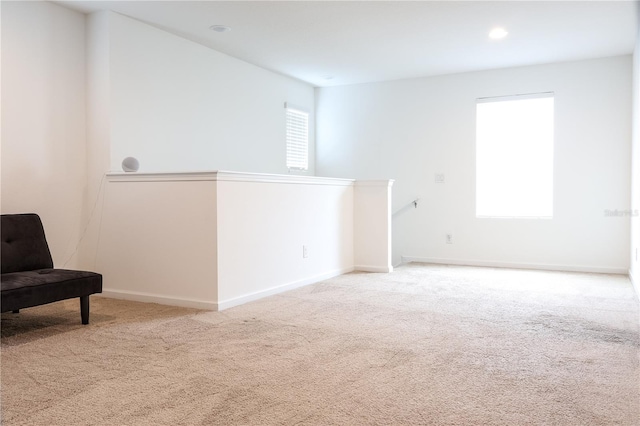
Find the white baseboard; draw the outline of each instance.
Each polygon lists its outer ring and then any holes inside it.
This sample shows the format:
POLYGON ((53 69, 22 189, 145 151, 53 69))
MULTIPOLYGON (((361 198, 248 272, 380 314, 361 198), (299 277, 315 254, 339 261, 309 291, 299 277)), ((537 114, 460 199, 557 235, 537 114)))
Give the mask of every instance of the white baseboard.
POLYGON ((474 260, 465 260, 441 258, 429 258, 410 256, 402 256, 402 263, 414 262, 453 265, 470 266, 491 267, 521 269, 530 269, 555 271, 574 272, 602 273, 609 274, 628 274, 628 270, 624 268, 620 268, 589 266, 566 265, 550 264, 520 263, 484 261, 474 260))
POLYGON ((337 276, 354 271, 354 268, 350 267, 335 270, 300 280, 272 287, 267 289, 244 295, 228 299, 223 301, 219 301, 217 305, 217 310, 222 310, 234 307, 269 296, 273 295, 311 284, 337 276))
POLYGON ((218 302, 166 296, 154 294, 114 289, 103 289, 102 293, 95 295, 104 297, 150 303, 154 303, 200 309, 218 311, 226 309, 276 294, 314 283, 340 275, 354 271, 354 268, 350 267, 335 270, 293 282, 280 285, 256 292, 218 302))
POLYGON ((210 301, 206 301, 183 298, 171 297, 147 293, 113 289, 103 289, 102 293, 95 294, 99 296, 110 298, 128 300, 149 303, 156 303, 166 305, 176 306, 209 310, 217 310, 217 303, 210 301))
POLYGON ((359 271, 365 272, 384 273, 388 273, 393 272, 393 266, 390 265, 385 267, 383 266, 360 265, 355 265, 354 270, 359 271))
POLYGON ((640 303, 640 282, 637 281, 632 272, 629 268, 628 274, 633 288, 635 292, 636 297, 640 303))
POLYGON ((397 268, 405 264, 406 263, 401 256, 401 260, 395 264, 393 264, 393 268, 397 268))

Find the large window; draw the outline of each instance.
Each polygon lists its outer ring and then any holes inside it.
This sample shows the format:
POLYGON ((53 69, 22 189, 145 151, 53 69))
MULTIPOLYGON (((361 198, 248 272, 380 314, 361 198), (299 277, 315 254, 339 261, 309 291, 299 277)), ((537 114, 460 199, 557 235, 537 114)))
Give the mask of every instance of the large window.
POLYGON ((553 93, 477 99, 476 156, 476 217, 549 218, 553 216, 553 155, 554 133, 554 100, 553 93))
POLYGON ((308 113, 300 109, 285 104, 286 112, 286 163, 289 170, 308 170, 308 113))

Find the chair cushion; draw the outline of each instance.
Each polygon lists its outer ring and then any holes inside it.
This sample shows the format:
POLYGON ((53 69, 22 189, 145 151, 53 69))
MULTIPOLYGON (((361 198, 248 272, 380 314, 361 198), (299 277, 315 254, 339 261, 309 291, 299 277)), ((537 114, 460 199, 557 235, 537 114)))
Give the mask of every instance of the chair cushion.
POLYGON ((0 261, 2 274, 14 272, 53 268, 53 262, 45 236, 43 225, 38 215, 34 214, 11 214, 0 216, 0 238, 1 242, 0 261))
POLYGON ((46 268, 37 270, 2 274, 0 279, 1 297, 1 308, 2 312, 50 303, 56 301, 98 293, 102 292, 102 275, 93 272, 46 268))

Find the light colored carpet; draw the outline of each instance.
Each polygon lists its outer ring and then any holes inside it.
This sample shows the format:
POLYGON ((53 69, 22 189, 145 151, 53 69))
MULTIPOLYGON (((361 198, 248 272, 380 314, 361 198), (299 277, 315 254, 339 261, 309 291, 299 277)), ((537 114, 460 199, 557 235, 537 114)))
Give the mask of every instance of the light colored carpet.
POLYGON ((225 425, 364 424, 495 425, 640 425, 639 308, 628 279, 622 276, 409 264, 390 274, 353 273, 222 312, 209 312, 93 297, 90 326, 80 326, 78 302, 74 300, 2 315, 2 424, 7 425, 225 425))

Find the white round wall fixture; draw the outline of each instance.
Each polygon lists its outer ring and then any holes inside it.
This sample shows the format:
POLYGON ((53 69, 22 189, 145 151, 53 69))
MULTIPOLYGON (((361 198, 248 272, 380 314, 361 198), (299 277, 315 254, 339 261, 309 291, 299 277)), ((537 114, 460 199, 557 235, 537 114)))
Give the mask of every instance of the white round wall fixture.
POLYGON ((136 158, 132 157, 126 157, 122 162, 122 168, 124 172, 137 172, 139 168, 139 162, 136 158))

